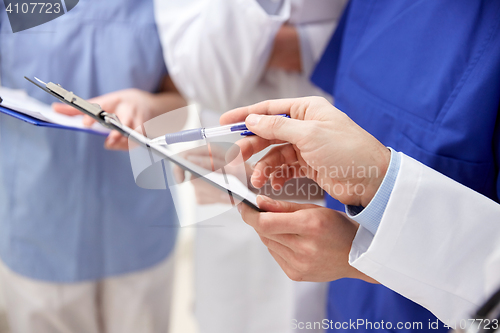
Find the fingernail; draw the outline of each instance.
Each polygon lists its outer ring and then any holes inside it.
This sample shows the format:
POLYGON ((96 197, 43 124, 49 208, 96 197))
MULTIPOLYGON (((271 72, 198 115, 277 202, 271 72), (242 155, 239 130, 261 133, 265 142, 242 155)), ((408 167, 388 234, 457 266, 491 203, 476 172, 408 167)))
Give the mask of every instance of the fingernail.
POLYGON ((256 126, 262 118, 264 116, 255 114, 250 114, 246 119, 246 124, 252 126, 256 126))
POLYGON ((237 209, 240 214, 241 214, 242 209, 241 205, 243 205, 241 203, 237 205, 237 209))

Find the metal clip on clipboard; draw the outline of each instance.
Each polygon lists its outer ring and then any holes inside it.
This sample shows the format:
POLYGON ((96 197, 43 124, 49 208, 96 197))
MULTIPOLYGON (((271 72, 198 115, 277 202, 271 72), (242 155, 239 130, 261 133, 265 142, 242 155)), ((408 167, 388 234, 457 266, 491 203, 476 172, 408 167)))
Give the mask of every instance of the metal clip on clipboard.
POLYGON ((122 125, 117 116, 106 112, 97 104, 90 103, 84 99, 76 95, 72 92, 70 92, 63 88, 59 84, 51 83, 53 82, 46 83, 35 77, 35 78, 41 85, 26 77, 25 79, 57 98, 61 101, 69 105, 90 116, 107 128, 119 130, 122 129, 122 125))

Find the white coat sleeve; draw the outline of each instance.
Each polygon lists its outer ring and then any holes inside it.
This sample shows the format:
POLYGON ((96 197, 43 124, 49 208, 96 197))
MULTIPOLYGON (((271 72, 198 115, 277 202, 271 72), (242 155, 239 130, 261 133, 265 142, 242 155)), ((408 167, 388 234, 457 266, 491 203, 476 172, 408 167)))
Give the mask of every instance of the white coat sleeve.
POLYGON ((492 276, 500 273, 494 266, 499 264, 500 236, 500 205, 495 202, 410 158, 400 152, 401 156, 401 167, 388 203, 380 224, 375 236, 361 226, 351 247, 350 260, 351 265, 393 290, 427 308, 446 324, 453 324, 470 317, 498 286, 500 282, 500 275, 492 276))
POLYGON ((284 22, 288 20, 290 12, 290 2, 285 0, 278 15, 268 15, 255 0, 197 0, 173 1, 155 0, 155 15, 169 74, 178 88, 187 98, 195 101, 207 108, 215 110, 227 110, 238 105, 239 99, 254 88, 265 70, 276 34, 284 22))

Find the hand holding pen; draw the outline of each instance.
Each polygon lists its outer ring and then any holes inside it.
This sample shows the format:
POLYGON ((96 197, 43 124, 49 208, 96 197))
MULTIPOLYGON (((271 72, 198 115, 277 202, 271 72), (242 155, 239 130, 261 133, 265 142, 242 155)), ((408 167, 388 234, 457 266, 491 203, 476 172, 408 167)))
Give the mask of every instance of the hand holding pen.
MULTIPOLYGON (((210 128, 201 128, 186 130, 174 133, 170 133, 160 137, 151 140, 150 144, 155 144, 168 145, 176 143, 194 141, 223 136, 238 133, 243 136, 250 136, 255 134, 248 130, 244 121, 239 123, 231 124, 223 126, 210 128)), ((280 114, 279 116, 290 118, 290 116, 286 114, 280 114)))

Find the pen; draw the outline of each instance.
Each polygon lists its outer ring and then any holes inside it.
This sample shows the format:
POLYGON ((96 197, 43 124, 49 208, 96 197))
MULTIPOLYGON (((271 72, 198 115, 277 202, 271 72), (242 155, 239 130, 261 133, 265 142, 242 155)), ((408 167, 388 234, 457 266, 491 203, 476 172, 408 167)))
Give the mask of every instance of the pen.
MULTIPOLYGON (((163 145, 183 142, 187 142, 222 136, 230 134, 239 133, 243 136, 256 135, 248 130, 244 122, 237 123, 223 126, 210 128, 202 128, 186 130, 174 133, 167 134, 165 135, 151 140, 149 144, 161 144, 163 145)), ((275 116, 280 116, 290 118, 290 116, 285 114, 280 114, 275 116)))

